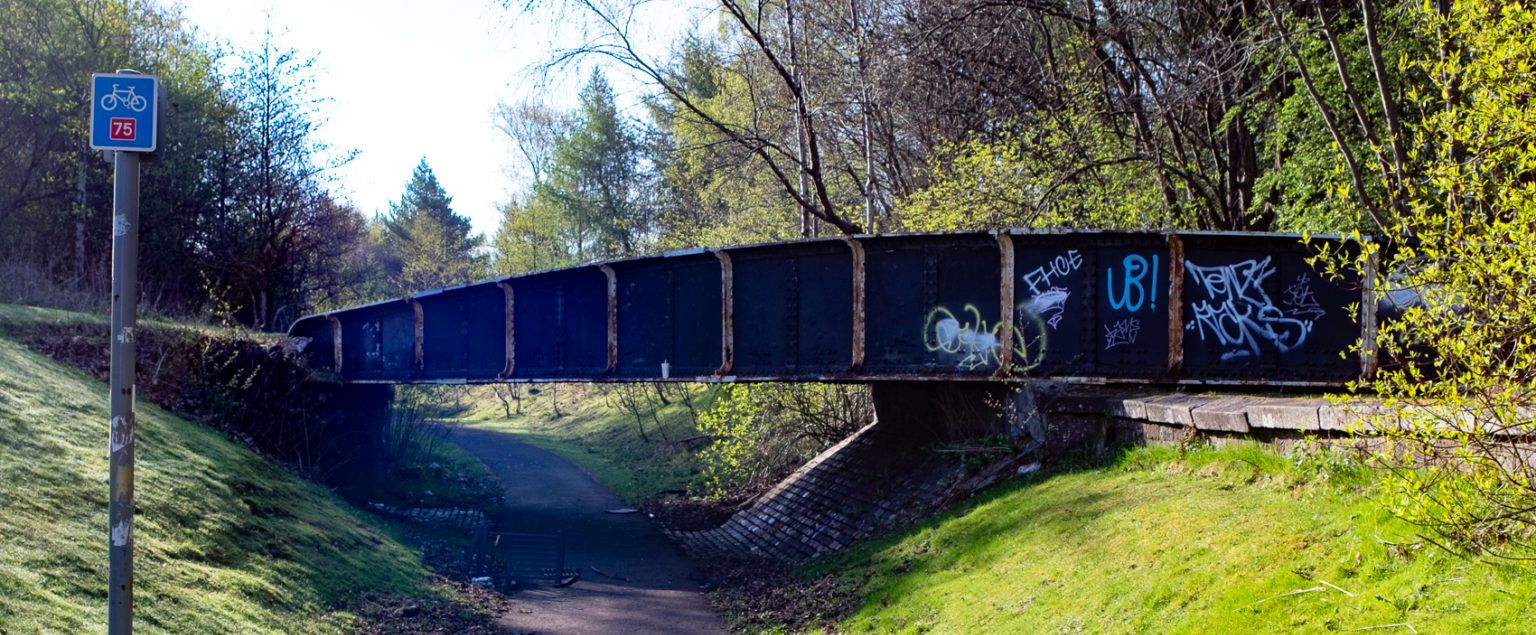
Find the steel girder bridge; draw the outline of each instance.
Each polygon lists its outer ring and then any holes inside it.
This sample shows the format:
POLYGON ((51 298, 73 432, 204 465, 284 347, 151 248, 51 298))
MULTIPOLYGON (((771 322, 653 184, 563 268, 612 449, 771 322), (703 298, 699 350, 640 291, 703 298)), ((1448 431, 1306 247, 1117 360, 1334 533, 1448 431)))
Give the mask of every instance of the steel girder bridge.
POLYGON ((475 283, 304 317, 289 332, 306 339, 311 362, 349 383, 444 383, 670 381, 1013 381, 1030 378, 1060 378, 1096 382, 1337 386, 1373 371, 1376 299, 1359 277, 1325 275, 1308 262, 1322 243, 1352 251, 1359 246, 1332 238, 1246 233, 1015 232, 848 237, 673 253, 596 263, 475 283))

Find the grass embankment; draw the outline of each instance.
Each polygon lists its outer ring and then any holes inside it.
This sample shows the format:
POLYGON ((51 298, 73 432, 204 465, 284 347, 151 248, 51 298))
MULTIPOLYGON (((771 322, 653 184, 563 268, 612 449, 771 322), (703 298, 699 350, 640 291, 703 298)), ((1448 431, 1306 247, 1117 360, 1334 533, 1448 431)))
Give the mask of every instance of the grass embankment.
MULTIPOLYGON (((323 488, 305 481, 215 432, 141 401, 138 408, 136 566, 137 625, 140 632, 213 633, 324 632, 342 629, 355 620, 344 608, 363 594, 412 595, 431 592, 420 557, 323 488)), ((107 387, 84 374, 27 351, 0 331, 0 471, 0 632, 98 632, 104 629, 107 567, 107 387)), ((96 319, 74 314, 0 306, 8 319, 96 319)))
MULTIPOLYGON (((508 416, 488 386, 473 388, 467 410, 456 419, 460 423, 512 433, 528 443, 555 452, 579 466, 632 505, 670 493, 686 492, 696 482, 701 469, 696 450, 699 446, 698 432, 687 409, 677 398, 657 410, 655 420, 645 414, 643 438, 633 415, 603 397, 604 388, 595 384, 523 387, 521 412, 508 416), (558 415, 554 404, 559 398, 558 415)), ((708 390, 691 391, 696 409, 702 411, 711 396, 708 390)))
POLYGON ((943 515, 800 570, 803 577, 831 576, 858 600, 856 610, 837 622, 836 630, 850 632, 1040 633, 1049 632, 1125 633, 1334 632, 1506 633, 1533 632, 1530 617, 1536 609, 1536 573, 1530 565, 1462 560, 1428 544, 1371 498, 1373 475, 1358 467, 1315 460, 1292 461, 1255 446, 1221 450, 1199 450, 1182 457, 1173 448, 1132 448, 1103 466, 1011 482, 943 515))

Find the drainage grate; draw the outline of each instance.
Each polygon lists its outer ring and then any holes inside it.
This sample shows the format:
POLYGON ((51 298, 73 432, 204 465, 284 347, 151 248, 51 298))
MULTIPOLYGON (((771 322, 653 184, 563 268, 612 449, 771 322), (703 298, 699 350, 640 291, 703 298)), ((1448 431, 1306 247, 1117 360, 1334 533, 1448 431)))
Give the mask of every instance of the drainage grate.
POLYGON ((500 532, 493 532, 481 529, 475 532, 471 556, 471 568, 474 575, 489 575, 499 588, 510 582, 525 580, 550 580, 563 587, 579 578, 578 569, 565 567, 565 545, 559 535, 500 532))

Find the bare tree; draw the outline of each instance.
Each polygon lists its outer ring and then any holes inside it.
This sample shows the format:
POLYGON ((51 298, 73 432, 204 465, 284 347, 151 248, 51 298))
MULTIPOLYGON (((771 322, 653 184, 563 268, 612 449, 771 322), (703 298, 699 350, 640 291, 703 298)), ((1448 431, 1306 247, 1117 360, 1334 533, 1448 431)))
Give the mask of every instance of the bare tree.
POLYGON ((530 0, 520 5, 527 11, 555 6, 581 17, 585 40, 578 46, 557 50, 545 66, 546 71, 560 70, 591 57, 605 58, 635 72, 677 106, 676 115, 704 126, 754 156, 806 216, 831 224, 844 234, 858 234, 862 229, 839 215, 834 200, 820 123, 822 119, 789 54, 794 40, 776 25, 793 23, 793 5, 760 1, 750 4, 736 0, 721 0, 721 9, 731 28, 741 35, 750 68, 762 70, 754 87, 773 87, 800 133, 786 141, 784 131, 772 124, 783 112, 772 112, 782 106, 754 99, 751 115, 743 122, 716 113, 692 93, 665 60, 655 60, 640 51, 637 44, 644 36, 634 31, 638 12, 645 3, 637 1, 611 3, 598 0, 530 0), (803 190, 798 183, 803 175, 807 185, 803 190))
POLYGON ((505 417, 509 418, 515 415, 522 415, 522 385, 518 384, 508 383, 506 384, 492 384, 491 388, 494 395, 502 405, 505 417))
POLYGON ((651 401, 644 386, 637 384, 622 383, 605 386, 602 391, 605 400, 609 406, 624 412, 634 419, 638 433, 644 442, 649 443, 650 439, 645 427, 645 420, 649 417, 656 425, 656 429, 663 439, 667 441, 667 436, 657 414, 660 406, 651 401))
POLYGON ((509 104, 505 103, 497 105, 494 114, 496 126, 511 140, 527 167, 534 182, 542 182, 554 153, 556 141, 567 124, 566 117, 542 102, 530 99, 509 104))

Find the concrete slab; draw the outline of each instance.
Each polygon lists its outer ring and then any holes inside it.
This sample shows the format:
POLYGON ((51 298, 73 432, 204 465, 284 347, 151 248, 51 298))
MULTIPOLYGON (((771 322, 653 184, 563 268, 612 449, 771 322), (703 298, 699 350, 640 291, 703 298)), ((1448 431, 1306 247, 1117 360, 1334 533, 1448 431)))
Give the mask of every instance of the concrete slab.
POLYGON ((1194 425, 1192 410, 1196 407, 1214 400, 1212 399, 1180 394, 1168 394, 1140 400, 1145 411, 1145 420, 1157 423, 1175 424, 1190 426, 1194 425))
POLYGON ((1107 398, 1104 403, 1105 413, 1110 416, 1129 419, 1146 420, 1146 413, 1144 401, 1147 397, 1138 396, 1136 397, 1125 397, 1107 398))
POLYGON ((1375 401, 1353 401, 1340 404, 1329 404, 1321 407, 1319 411, 1320 429, 1331 431, 1347 431, 1359 427, 1362 417, 1368 417, 1380 411, 1380 403, 1375 401))
POLYGON ((1197 429, 1244 433, 1250 432, 1250 424, 1247 413, 1251 399, 1244 397, 1225 397, 1209 401, 1193 408, 1191 414, 1193 424, 1197 429))
POLYGON ((1321 430, 1320 409, 1330 405, 1327 399, 1295 397, 1295 398, 1254 398, 1247 413, 1250 425, 1257 428, 1288 430, 1313 431, 1321 430))

